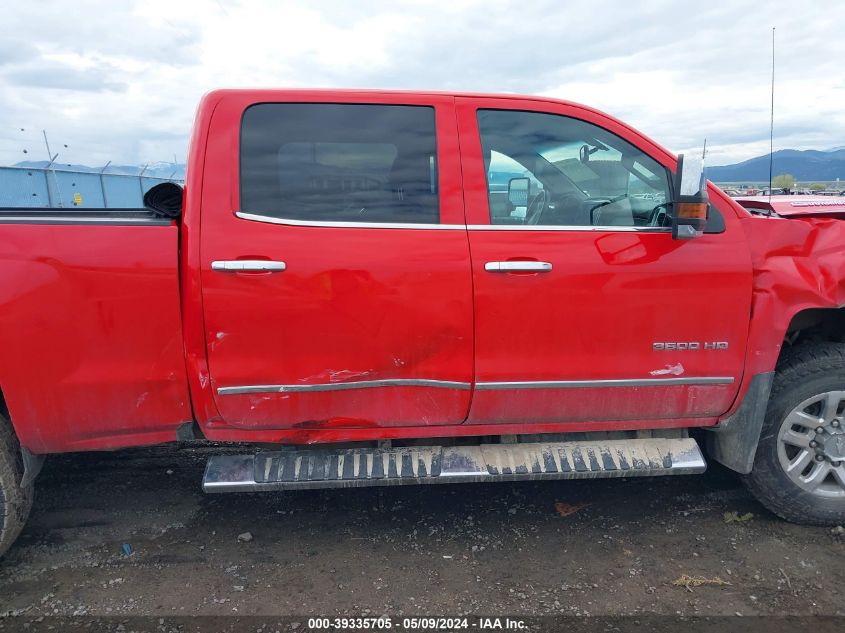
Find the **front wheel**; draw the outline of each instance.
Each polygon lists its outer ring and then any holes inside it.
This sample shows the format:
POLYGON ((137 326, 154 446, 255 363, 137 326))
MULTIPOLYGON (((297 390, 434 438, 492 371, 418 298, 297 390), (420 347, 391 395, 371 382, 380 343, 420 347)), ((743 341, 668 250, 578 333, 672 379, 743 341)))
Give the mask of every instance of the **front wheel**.
POLYGON ((751 493, 767 508, 784 519, 798 523, 817 525, 835 525, 845 523, 845 345, 834 343, 804 345, 790 354, 778 367, 752 471, 744 480, 751 493))

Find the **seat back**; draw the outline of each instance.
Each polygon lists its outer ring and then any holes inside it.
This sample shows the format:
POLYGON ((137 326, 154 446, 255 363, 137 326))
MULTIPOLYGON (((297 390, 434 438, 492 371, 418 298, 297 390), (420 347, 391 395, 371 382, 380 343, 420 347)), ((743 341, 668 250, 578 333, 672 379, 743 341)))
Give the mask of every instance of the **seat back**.
POLYGON ((593 221, 595 226, 634 226, 634 218, 632 206, 628 198, 624 198, 614 202, 603 206, 595 210, 593 221))

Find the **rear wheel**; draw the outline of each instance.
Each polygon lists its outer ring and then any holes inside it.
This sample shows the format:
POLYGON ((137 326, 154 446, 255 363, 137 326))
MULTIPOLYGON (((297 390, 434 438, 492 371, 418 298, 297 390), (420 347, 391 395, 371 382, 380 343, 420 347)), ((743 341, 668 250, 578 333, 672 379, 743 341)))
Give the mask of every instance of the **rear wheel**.
POLYGON ((793 522, 820 525, 835 525, 845 523, 845 345, 833 343, 805 345, 788 355, 779 365, 751 474, 745 477, 746 485, 762 504, 779 516, 793 522))
POLYGON ((24 468, 19 444, 10 422, 0 414, 0 557, 6 552, 23 528, 30 511, 33 499, 33 484, 21 485, 24 468))

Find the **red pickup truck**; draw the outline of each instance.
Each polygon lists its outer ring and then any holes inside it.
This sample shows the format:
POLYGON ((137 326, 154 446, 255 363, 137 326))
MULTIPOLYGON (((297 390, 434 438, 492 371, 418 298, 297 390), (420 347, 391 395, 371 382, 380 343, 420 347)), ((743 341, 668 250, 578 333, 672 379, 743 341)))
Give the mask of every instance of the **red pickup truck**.
POLYGON ((764 506, 788 520, 825 525, 845 520, 845 199, 732 200, 701 177, 700 161, 682 161, 632 128, 594 109, 553 99, 489 95, 363 91, 219 90, 202 98, 190 143, 186 188, 161 186, 147 194, 148 210, 0 210, 0 350, 0 553, 9 547, 25 521, 32 499, 33 483, 45 455, 194 440, 256 444, 255 450, 211 457, 202 483, 207 492, 698 473, 706 469, 704 454, 738 472, 764 506))

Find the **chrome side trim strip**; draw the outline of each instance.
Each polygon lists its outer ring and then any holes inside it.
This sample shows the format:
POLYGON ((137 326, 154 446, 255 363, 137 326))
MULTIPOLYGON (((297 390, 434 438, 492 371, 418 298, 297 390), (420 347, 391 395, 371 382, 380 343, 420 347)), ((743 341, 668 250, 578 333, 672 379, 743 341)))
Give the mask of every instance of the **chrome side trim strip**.
MULTIPOLYGON (((467 390, 471 388, 471 383, 465 382, 428 379, 384 379, 380 380, 358 381, 331 383, 309 384, 247 385, 243 386, 219 387, 217 391, 218 395, 231 395, 255 393, 283 393, 339 391, 385 387, 410 386, 467 390)), ((686 378, 623 379, 595 380, 542 381, 520 381, 482 382, 474 384, 477 390, 548 389, 587 388, 640 387, 671 385, 700 385, 731 384, 735 381, 733 377, 690 377, 686 378)))
POLYGON ((241 219, 274 224, 290 226, 313 227, 346 228, 408 229, 427 230, 466 230, 466 226, 461 224, 433 224, 399 223, 361 222, 337 221, 308 221, 279 218, 258 214, 236 211, 235 216, 241 219))
POLYGON ((425 379, 383 379, 379 380, 341 382, 335 383, 272 385, 256 385, 221 387, 216 390, 219 395, 229 395, 253 393, 283 393, 340 391, 384 387, 396 387, 401 386, 441 388, 467 390, 471 388, 471 383, 465 382, 425 379))
POLYGON ((537 389, 595 388, 638 387, 673 385, 697 385, 730 384, 734 382, 734 377, 687 377, 685 378, 621 379, 599 380, 534 381, 479 382, 474 385, 477 390, 537 389))
POLYGON ((576 232, 630 232, 653 233, 671 233, 671 228, 640 226, 577 226, 525 225, 489 224, 491 225, 467 225, 466 228, 471 231, 553 231, 576 232))
POLYGON ((558 231, 581 232, 624 232, 667 233, 671 232, 671 228, 639 226, 580 226, 502 225, 484 224, 480 225, 448 224, 433 224, 373 222, 325 221, 308 221, 273 217, 260 214, 236 211, 235 216, 245 220, 289 226, 339 228, 411 229, 418 230, 461 230, 484 231, 558 231))
POLYGON ((85 217, 66 215, 58 215, 39 217, 35 215, 0 215, 0 224, 62 225, 74 225, 133 226, 170 226, 174 221, 165 218, 145 217, 85 217))

